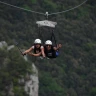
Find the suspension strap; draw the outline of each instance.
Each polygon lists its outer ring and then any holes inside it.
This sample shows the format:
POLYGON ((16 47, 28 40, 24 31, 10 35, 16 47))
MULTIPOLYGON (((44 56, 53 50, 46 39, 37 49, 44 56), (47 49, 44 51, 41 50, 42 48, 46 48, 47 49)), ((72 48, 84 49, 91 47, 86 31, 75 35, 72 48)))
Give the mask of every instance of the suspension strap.
POLYGON ((54 41, 55 45, 56 46, 57 46, 57 42, 54 34, 54 30, 52 30, 51 39, 49 40, 54 41))
POLYGON ((39 34, 39 38, 42 40, 42 44, 44 44, 44 40, 42 34, 41 33, 41 29, 38 25, 39 34))

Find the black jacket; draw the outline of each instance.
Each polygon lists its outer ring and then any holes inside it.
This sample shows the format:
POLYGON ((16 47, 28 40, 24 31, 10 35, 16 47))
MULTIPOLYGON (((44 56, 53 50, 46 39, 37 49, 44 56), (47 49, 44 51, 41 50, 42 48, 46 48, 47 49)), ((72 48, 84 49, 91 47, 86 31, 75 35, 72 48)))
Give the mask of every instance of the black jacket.
POLYGON ((46 57, 51 58, 56 58, 56 51, 55 51, 53 46, 52 45, 50 50, 47 50, 46 46, 44 46, 44 50, 46 57))

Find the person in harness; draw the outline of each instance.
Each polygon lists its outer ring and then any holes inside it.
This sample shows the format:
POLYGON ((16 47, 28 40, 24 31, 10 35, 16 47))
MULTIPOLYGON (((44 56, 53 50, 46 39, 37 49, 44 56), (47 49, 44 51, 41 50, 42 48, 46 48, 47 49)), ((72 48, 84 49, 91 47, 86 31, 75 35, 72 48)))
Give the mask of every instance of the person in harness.
POLYGON ((23 52, 23 55, 27 54, 33 56, 41 56, 45 57, 44 50, 44 48, 41 44, 41 40, 39 39, 35 39, 34 44, 32 47, 27 50, 23 52), (33 51, 33 52, 32 53, 32 51, 33 51))
POLYGON ((47 40, 45 43, 44 50, 45 56, 49 58, 56 58, 59 54, 59 49, 63 46, 61 44, 57 44, 57 46, 56 47, 52 45, 52 41, 51 40, 47 40))

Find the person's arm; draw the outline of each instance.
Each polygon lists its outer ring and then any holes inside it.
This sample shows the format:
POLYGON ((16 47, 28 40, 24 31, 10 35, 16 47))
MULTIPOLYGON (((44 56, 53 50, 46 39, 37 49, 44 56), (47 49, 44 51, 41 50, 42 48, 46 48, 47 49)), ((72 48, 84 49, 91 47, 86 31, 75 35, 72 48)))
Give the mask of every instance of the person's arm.
POLYGON ((32 46, 31 48, 30 48, 27 50, 22 53, 25 54, 26 54, 33 50, 32 46))
POLYGON ((43 57, 45 57, 44 48, 43 46, 41 49, 41 53, 43 57))
POLYGON ((40 56, 41 54, 41 52, 40 52, 37 54, 31 53, 33 52, 28 52, 28 55, 35 56, 40 56))
POLYGON ((53 47, 54 50, 57 50, 61 48, 62 46, 62 44, 58 44, 57 47, 53 47))

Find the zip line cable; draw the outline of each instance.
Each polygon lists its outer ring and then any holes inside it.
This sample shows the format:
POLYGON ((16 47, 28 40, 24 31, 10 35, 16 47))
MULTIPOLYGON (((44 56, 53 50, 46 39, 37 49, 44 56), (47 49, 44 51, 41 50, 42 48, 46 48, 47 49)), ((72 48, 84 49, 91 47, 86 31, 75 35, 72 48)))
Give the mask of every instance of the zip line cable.
POLYGON ((54 15, 67 12, 75 9, 81 6, 89 0, 85 0, 85 1, 78 5, 70 9, 64 11, 53 13, 47 15, 54 15))
POLYGON ((0 1, 0 3, 13 7, 19 9, 30 12, 39 14, 44 15, 46 14, 43 13, 30 10, 20 7, 13 5, 11 5, 11 4, 0 1))
POLYGON ((7 3, 0 1, 0 3, 13 7, 19 9, 30 12, 38 14, 45 15, 48 17, 50 15, 55 15, 67 12, 75 9, 81 6, 89 0, 85 0, 85 1, 78 5, 74 7, 64 11, 53 13, 48 14, 48 12, 44 13, 46 14, 39 12, 30 10, 20 7, 7 3))

